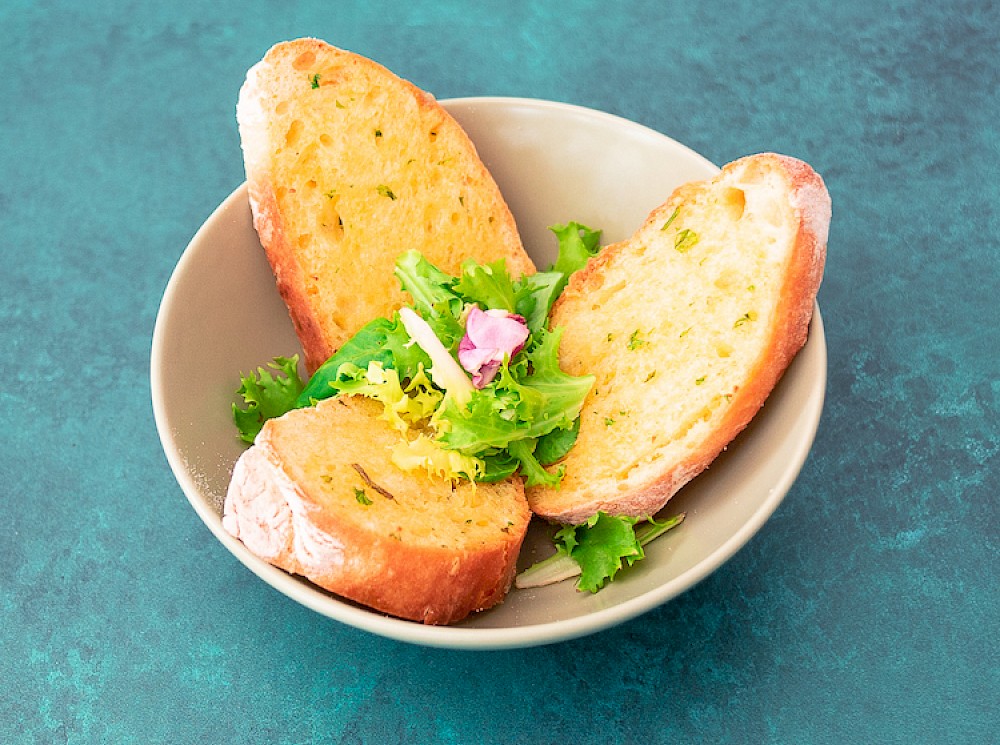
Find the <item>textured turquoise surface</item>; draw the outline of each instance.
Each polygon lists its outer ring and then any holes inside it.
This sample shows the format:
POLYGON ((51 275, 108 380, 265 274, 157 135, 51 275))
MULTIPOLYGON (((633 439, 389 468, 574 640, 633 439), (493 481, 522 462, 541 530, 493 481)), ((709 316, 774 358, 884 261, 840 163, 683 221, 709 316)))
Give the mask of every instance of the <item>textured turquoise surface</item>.
POLYGON ((504 11, 452 2, 82 3, 5 0, 0 6, 0 227, 6 255, 0 277, 0 743, 627 743, 987 743, 1000 739, 1000 539, 1000 364, 996 298, 1000 281, 1000 7, 994 2, 629 3, 507 1, 504 11), (412 647, 346 628, 302 608, 254 578, 217 543, 190 508, 166 465, 153 425, 147 380, 150 337, 160 296, 176 260, 201 221, 243 178, 233 107, 244 72, 274 41, 310 34, 375 58, 440 97, 498 94, 556 99, 621 114, 673 136, 719 163, 759 150, 777 150, 808 160, 825 176, 835 205, 826 276, 820 295, 829 347, 829 395, 815 447, 789 497, 759 535, 718 572, 673 602, 621 627, 572 642, 522 651, 477 654, 412 647))

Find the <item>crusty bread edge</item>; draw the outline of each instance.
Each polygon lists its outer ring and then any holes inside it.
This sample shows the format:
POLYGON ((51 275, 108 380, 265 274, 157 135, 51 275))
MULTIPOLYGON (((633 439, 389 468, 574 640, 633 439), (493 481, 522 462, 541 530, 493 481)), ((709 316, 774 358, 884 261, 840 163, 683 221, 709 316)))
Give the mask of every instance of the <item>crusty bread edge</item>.
POLYGON ((301 53, 313 49, 318 54, 334 52, 348 57, 352 64, 370 67, 398 81, 416 100, 421 110, 434 110, 467 146, 478 164, 478 170, 485 183, 492 184, 497 196, 496 203, 500 228, 514 238, 519 251, 507 258, 507 267, 514 276, 535 272, 536 268, 521 244, 515 219, 492 176, 479 157, 475 144, 454 117, 432 95, 372 60, 314 38, 302 38, 274 45, 248 72, 239 94, 237 105, 237 120, 246 167, 248 191, 254 225, 272 268, 278 290, 285 303, 303 349, 306 371, 311 374, 336 351, 326 343, 320 326, 312 314, 306 291, 306 278, 290 244, 279 207, 270 169, 264 165, 265 155, 269 150, 267 120, 262 104, 268 93, 260 79, 276 57, 291 44, 301 47, 301 53))
POLYGON ((243 541, 248 550, 274 566, 303 577, 337 595, 393 616, 434 625, 454 623, 477 611, 485 610, 501 602, 514 582, 517 559, 530 519, 521 479, 512 480, 523 510, 521 530, 511 527, 505 539, 483 549, 464 550, 414 545, 375 533, 322 509, 290 475, 270 444, 269 427, 266 423, 255 444, 241 455, 234 469, 225 501, 223 523, 228 532, 243 541), (258 497, 272 500, 263 506, 281 514, 266 532, 270 546, 263 546, 240 528, 246 520, 253 520, 252 510, 241 519, 240 512, 249 509, 244 506, 258 497))
MULTIPOLYGON (((745 166, 778 168, 790 186, 790 200, 798 218, 798 229, 768 341, 746 381, 733 396, 724 416, 698 450, 663 473, 619 497, 611 496, 568 506, 554 499, 551 507, 531 501, 534 512, 548 521, 575 524, 584 521, 600 510, 614 515, 647 516, 657 513, 681 488, 706 469, 749 424, 760 410, 789 365, 806 342, 816 297, 822 280, 831 212, 830 198, 822 178, 804 161, 774 153, 762 153, 743 157, 726 165, 718 179, 745 166)), ((624 249, 630 238, 606 248, 571 278, 569 285, 557 304, 569 295, 586 293, 598 281, 603 266, 612 260, 614 253, 624 249)), ((685 185, 678 188, 665 203, 652 212, 644 225, 664 220, 684 198, 685 185)))

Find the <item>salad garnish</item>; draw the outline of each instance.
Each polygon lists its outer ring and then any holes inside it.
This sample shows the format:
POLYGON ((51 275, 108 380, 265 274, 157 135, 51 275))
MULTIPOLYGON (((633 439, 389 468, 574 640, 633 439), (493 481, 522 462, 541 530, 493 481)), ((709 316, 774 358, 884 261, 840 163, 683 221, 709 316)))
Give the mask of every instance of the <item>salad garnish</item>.
POLYGON ((259 367, 256 372, 241 377, 241 385, 237 393, 243 397, 246 409, 233 405, 233 417, 241 439, 249 443, 253 442, 266 420, 281 415, 294 407, 305 386, 298 373, 297 369, 299 358, 297 354, 290 357, 277 357, 267 366, 281 374, 276 376, 263 367, 259 367))
POLYGON ((564 474, 559 462, 576 441, 580 408, 595 379, 591 376, 572 376, 559 369, 558 358, 561 329, 548 329, 548 313, 571 275, 599 250, 600 232, 576 222, 551 227, 559 240, 559 258, 549 270, 513 279, 502 260, 487 264, 465 261, 458 277, 442 272, 417 251, 408 251, 397 258, 395 275, 414 301, 388 318, 376 318, 364 326, 312 375, 306 385, 294 384, 292 357, 277 367, 287 375, 279 385, 266 370, 245 378, 241 389, 247 408, 232 407, 242 438, 251 442, 266 419, 338 395, 365 395, 383 403, 383 417, 399 429, 404 438, 392 458, 402 468, 422 468, 447 478, 488 482, 501 480, 519 472, 528 486, 542 484, 557 486, 564 474), (271 400, 267 395, 271 388, 283 394, 271 400))
MULTIPOLYGON (((252 444, 266 420, 336 395, 365 395, 383 404, 383 417, 403 435, 391 458, 402 469, 420 468, 440 477, 484 482, 499 481, 519 473, 528 485, 558 486, 565 472, 559 462, 576 443, 581 405, 594 384, 594 376, 571 376, 557 364, 562 328, 548 328, 548 312, 572 275, 600 250, 600 231, 572 222, 550 228, 560 241, 558 259, 549 270, 513 279, 502 260, 487 265, 467 261, 456 278, 438 269, 415 250, 399 256, 394 274, 414 301, 386 318, 377 318, 366 324, 304 382, 297 372, 298 356, 280 357, 240 379, 244 407, 233 404, 233 417, 241 439, 252 444)), ((649 518, 619 517, 600 512, 581 525, 564 525, 555 534, 556 553, 519 574, 515 586, 527 589, 578 576, 577 589, 596 593, 622 569, 644 558, 644 545, 682 522, 684 514, 659 522, 649 518)), ((394 498, 356 466, 368 488, 388 499, 394 498)), ((356 490, 359 504, 373 504, 364 490, 356 490)), ((630 339, 629 348, 643 344, 637 329, 630 339)))
POLYGON ((663 521, 657 521, 652 518, 617 517, 599 512, 583 524, 562 526, 555 534, 556 553, 534 564, 516 577, 515 584, 518 588, 538 587, 576 577, 580 578, 577 583, 577 590, 595 593, 615 578, 620 570, 645 557, 644 546, 684 521, 685 512, 663 521))
POLYGON ((504 360, 512 358, 523 349, 530 333, 526 321, 522 316, 500 309, 481 310, 477 305, 472 305, 466 317, 466 332, 459 345, 458 352, 458 359, 464 369, 472 374, 472 384, 479 390, 492 381, 504 360))

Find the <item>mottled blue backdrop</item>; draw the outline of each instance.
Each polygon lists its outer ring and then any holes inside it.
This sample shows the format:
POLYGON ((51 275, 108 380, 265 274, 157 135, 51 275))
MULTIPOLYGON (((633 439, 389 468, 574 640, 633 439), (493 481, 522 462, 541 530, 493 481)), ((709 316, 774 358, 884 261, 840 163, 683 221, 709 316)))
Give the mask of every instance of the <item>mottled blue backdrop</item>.
POLYGON ((614 743, 988 743, 1000 739, 1000 592, 998 451, 1000 239, 1000 6, 995 2, 522 2, 469 4, 454 2, 90 2, 3 0, 0 9, 0 227, 5 258, 0 278, 0 743, 614 743), (835 205, 826 276, 820 295, 829 347, 828 400, 813 453, 785 502, 759 535, 721 570, 681 597, 629 624, 573 642, 505 653, 452 652, 403 645, 341 626, 293 603, 257 580, 216 542, 189 506, 167 466, 154 430, 147 382, 150 339, 158 302, 174 264, 197 227, 243 177, 233 104, 245 71, 275 41, 310 34, 374 58, 438 96, 505 95, 555 99, 613 112, 660 130, 721 164, 753 151, 774 150, 804 158, 825 176, 835 205))

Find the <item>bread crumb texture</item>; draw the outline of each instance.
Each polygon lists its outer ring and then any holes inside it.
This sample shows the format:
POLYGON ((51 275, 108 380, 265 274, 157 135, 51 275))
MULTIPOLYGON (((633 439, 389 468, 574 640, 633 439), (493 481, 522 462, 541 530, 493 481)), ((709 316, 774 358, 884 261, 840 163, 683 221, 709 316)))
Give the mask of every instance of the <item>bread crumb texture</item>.
POLYGON ((381 417, 382 404, 362 397, 348 397, 321 402, 316 413, 307 410, 291 415, 270 433, 269 446, 280 455, 286 471, 295 483, 302 485, 318 512, 337 515, 338 524, 350 523, 365 532, 417 546, 462 551, 476 550, 500 540, 505 541, 512 525, 520 525, 525 520, 521 503, 516 498, 516 488, 507 482, 495 485, 454 482, 432 476, 422 469, 402 470, 392 462, 392 452, 401 435, 381 417))
MULTIPOLYGON (((573 279, 553 312, 552 325, 565 327, 560 354, 562 367, 571 374, 595 374, 596 382, 584 405, 578 442, 565 461, 566 476, 559 490, 539 486, 528 491, 533 510, 554 519, 578 521, 599 509, 628 514, 654 513, 682 485, 704 467, 757 410, 773 384, 762 393, 754 383, 789 327, 786 316, 810 314, 817 287, 800 288, 800 263, 815 264, 816 246, 799 238, 804 216, 791 197, 796 188, 780 156, 755 156, 728 166, 716 180, 683 186, 628 240, 607 248, 573 279)), ((826 196, 826 223, 829 219, 829 202, 826 196)))
POLYGON ((535 269, 521 245, 512 217, 499 191, 464 131, 434 98, 370 60, 311 39, 278 44, 249 72, 237 110, 256 223, 292 313, 319 325, 318 352, 311 339, 303 339, 311 370, 371 318, 388 315, 406 300, 393 274, 395 258, 406 250, 417 249, 442 270, 456 275, 466 257, 486 262, 504 258, 515 276, 535 269))
POLYGON ((402 471, 392 463, 392 451, 401 436, 382 416, 382 404, 359 396, 321 400, 315 407, 293 411, 266 424, 255 444, 238 462, 227 498, 224 525, 257 555, 282 569, 304 576, 329 591, 390 614, 427 623, 450 623, 500 602, 513 582, 517 556, 531 517, 520 478, 494 484, 453 483, 418 470, 402 471))

